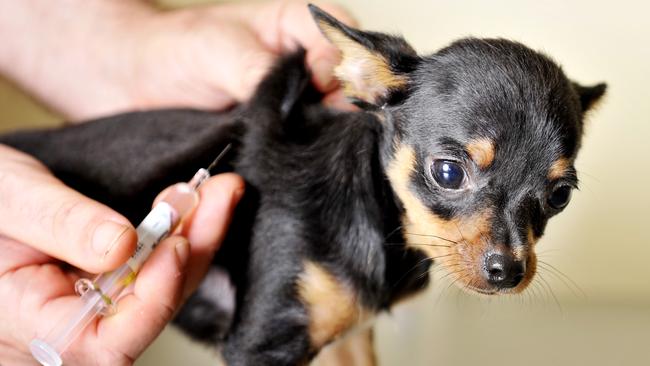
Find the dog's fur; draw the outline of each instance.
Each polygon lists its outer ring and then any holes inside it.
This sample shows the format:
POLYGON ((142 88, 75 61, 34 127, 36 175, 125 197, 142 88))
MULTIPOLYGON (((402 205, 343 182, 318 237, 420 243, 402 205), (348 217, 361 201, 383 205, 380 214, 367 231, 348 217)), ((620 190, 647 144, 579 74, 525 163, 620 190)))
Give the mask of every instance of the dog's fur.
POLYGON ((236 172, 246 178, 246 194, 237 209, 230 231, 205 282, 181 310, 175 322, 194 338, 223 346, 223 356, 229 365, 294 365, 307 363, 320 349, 401 299, 426 287, 432 260, 439 260, 462 287, 487 294, 523 291, 535 273, 534 244, 543 233, 547 220, 562 209, 577 181, 573 163, 581 142, 584 114, 604 92, 605 86, 583 87, 571 82, 552 60, 517 43, 498 39, 463 39, 429 56, 421 57, 401 38, 349 28, 313 6, 311 10, 325 35, 342 50, 343 60, 337 71, 346 92, 364 111, 338 113, 319 104, 321 96, 311 87, 301 52, 283 58, 265 79, 250 102, 224 114, 176 109, 126 114, 55 130, 18 133, 1 137, 0 141, 34 155, 70 186, 120 211, 137 224, 148 210, 155 194, 169 184, 188 179, 197 168, 205 166, 228 142, 235 146, 219 169, 236 172), (229 276, 236 293, 234 309, 224 304, 220 281, 229 276))

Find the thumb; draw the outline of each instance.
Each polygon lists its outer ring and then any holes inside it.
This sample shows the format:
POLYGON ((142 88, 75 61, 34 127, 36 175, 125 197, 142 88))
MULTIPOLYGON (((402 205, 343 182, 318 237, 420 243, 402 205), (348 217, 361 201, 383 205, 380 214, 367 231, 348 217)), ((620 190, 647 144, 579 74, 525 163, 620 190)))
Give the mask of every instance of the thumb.
POLYGON ((94 201, 69 188, 49 173, 44 166, 29 156, 7 147, 0 146, 0 198, 2 205, 0 212, 0 233, 31 246, 38 250, 89 272, 96 273, 112 269, 125 261, 132 252, 136 243, 136 232, 127 219, 104 205, 94 201))

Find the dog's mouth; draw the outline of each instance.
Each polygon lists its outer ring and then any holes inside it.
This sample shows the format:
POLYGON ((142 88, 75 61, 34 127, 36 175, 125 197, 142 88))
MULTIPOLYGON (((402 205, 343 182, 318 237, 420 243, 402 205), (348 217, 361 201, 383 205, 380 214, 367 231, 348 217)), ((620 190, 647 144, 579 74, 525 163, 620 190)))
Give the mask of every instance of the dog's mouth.
POLYGON ((517 294, 525 289, 513 288, 493 288, 487 289, 474 286, 465 286, 464 289, 468 292, 473 293, 477 293, 481 295, 486 295, 490 296, 497 295, 502 295, 517 294))
POLYGON ((454 253, 441 258, 439 262, 447 271, 454 284, 463 290, 472 293, 476 293, 489 296, 496 295, 507 295, 520 293, 526 289, 531 282, 536 272, 536 256, 531 252, 523 262, 524 264, 520 268, 510 265, 498 266, 502 271, 490 271, 490 268, 486 269, 486 264, 485 255, 481 255, 479 260, 464 256, 460 253, 454 253))
POLYGON ((466 286, 464 289, 470 292, 475 292, 484 295, 495 295, 499 293, 499 291, 497 290, 488 290, 472 286, 466 286))
POLYGON ((531 282, 536 272, 537 262, 533 242, 527 245, 513 248, 502 244, 495 244, 483 235, 477 235, 481 240, 471 241, 464 236, 458 240, 434 235, 418 236, 406 232, 407 242, 414 247, 423 250, 434 263, 442 267, 444 273, 441 278, 445 278, 464 291, 484 295, 495 295, 518 294, 525 290, 531 282), (414 242, 413 238, 419 238, 418 242, 414 242))
POLYGON ((455 285, 466 292, 484 295, 495 295, 518 294, 525 290, 531 282, 536 272, 537 263, 533 241, 529 242, 525 247, 511 248, 501 244, 495 244, 485 238, 489 236, 480 233, 476 235, 479 240, 468 240, 467 236, 463 235, 458 238, 428 234, 417 234, 409 232, 404 232, 407 244, 422 251, 446 272, 443 276, 448 279, 455 285))

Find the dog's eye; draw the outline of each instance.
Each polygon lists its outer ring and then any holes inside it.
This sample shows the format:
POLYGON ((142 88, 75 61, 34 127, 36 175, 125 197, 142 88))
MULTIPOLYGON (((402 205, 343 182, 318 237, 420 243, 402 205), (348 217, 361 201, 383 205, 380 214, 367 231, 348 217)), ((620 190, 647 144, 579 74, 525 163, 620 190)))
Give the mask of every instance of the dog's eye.
POLYGON ((548 203, 552 208, 557 209, 561 209, 565 207, 569 203, 572 189, 568 186, 564 185, 562 186, 556 187, 550 195, 548 199, 548 203))
POLYGON ((465 173, 462 167, 458 163, 446 160, 435 160, 432 166, 432 174, 435 180, 442 188, 451 189, 460 189, 465 179, 465 173))

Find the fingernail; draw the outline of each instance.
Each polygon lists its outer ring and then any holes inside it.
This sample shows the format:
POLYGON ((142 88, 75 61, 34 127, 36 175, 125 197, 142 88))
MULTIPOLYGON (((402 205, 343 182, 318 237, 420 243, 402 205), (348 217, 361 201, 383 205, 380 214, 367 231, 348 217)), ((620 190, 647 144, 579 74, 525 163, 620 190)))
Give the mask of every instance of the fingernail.
POLYGON ((232 200, 232 204, 235 205, 238 203, 244 194, 245 189, 243 188, 245 187, 243 187, 236 189, 233 193, 232 200))
POLYGON ((230 210, 234 210, 240 201, 244 194, 244 189, 245 188, 241 187, 232 192, 230 204, 230 210))
POLYGON ((121 238, 131 227, 109 220, 102 223, 96 228, 93 234, 92 247, 96 254, 103 258, 111 252, 119 242, 121 238))
POLYGON ((186 264, 189 258, 190 250, 189 242, 184 238, 183 238, 175 245, 175 249, 177 257, 178 257, 181 268, 185 267, 186 264))
POLYGON ((328 59, 324 58, 319 59, 315 60, 311 68, 313 74, 317 84, 317 87, 323 91, 328 91, 333 88, 336 82, 333 75, 335 66, 335 63, 328 59))

